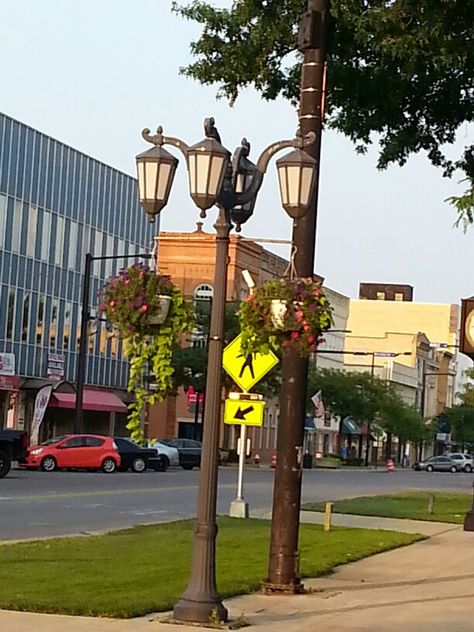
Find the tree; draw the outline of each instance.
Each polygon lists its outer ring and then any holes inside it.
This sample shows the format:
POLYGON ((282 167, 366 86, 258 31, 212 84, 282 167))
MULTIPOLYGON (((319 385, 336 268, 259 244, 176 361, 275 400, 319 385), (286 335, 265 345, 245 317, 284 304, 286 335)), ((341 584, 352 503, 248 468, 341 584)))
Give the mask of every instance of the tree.
MULTIPOLYGON (((445 152, 445 145, 454 144, 459 127, 474 120, 474 49, 473 42, 474 0, 331 0, 331 25, 328 50, 327 125, 343 133, 355 143, 357 152, 364 153, 374 140, 379 140, 378 168, 383 169, 392 163, 405 164, 409 156, 424 150, 432 164, 441 168, 445 178, 460 174, 467 187, 466 193, 448 199, 458 213, 457 223, 472 224, 474 220, 474 145, 467 143, 462 154, 453 160, 445 152)), ((229 98, 232 105, 242 88, 253 86, 267 99, 285 98, 296 104, 299 98, 300 54, 296 52, 296 33, 299 16, 306 6, 306 0, 234 0, 231 9, 216 8, 202 0, 194 0, 187 6, 172 5, 176 13, 201 25, 203 30, 199 39, 191 43, 191 51, 196 61, 182 70, 184 74, 204 84, 219 85, 219 95, 229 98)))
POLYGON ((366 372, 361 373, 331 369, 317 369, 311 368, 309 376, 307 406, 308 411, 313 411, 313 405, 310 398, 317 390, 322 390, 324 403, 328 410, 334 415, 340 417, 341 421, 346 417, 351 417, 359 421, 367 421, 375 424, 387 433, 387 439, 386 448, 387 458, 391 456, 391 443, 392 435, 398 436, 402 441, 410 441, 417 442, 425 438, 428 432, 418 412, 402 400, 394 385, 366 372))
POLYGON ((372 421, 379 410, 380 401, 385 389, 385 382, 376 377, 373 379, 369 373, 362 373, 332 369, 319 369, 311 366, 308 379, 307 408, 308 412, 314 411, 314 407, 310 397, 318 390, 322 390, 325 407, 335 416, 339 416, 341 420, 348 416, 360 421, 372 421))
POLYGON ((464 377, 469 380, 464 383, 461 391, 457 394, 463 405, 467 406, 474 407, 474 383, 471 381, 474 380, 474 368, 471 368, 464 371, 464 377))
POLYGON ((450 428, 452 434, 457 443, 463 444, 466 443, 474 443, 474 407, 463 404, 446 409, 443 414, 443 420, 447 422, 450 428))

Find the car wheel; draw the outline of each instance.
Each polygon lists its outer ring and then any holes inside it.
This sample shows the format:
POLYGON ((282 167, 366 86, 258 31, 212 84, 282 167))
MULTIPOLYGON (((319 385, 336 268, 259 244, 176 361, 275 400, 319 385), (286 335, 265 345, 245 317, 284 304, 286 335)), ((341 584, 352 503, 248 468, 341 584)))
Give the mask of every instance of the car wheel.
POLYGON ((159 455, 159 463, 155 465, 154 469, 158 472, 164 472, 168 469, 169 465, 169 458, 163 455, 159 455))
POLYGON ((57 465, 56 461, 53 457, 49 456, 42 458, 41 464, 41 468, 43 471, 50 472, 54 471, 57 467, 57 465))
POLYGON ((452 473, 456 473, 458 471, 456 466, 454 464, 450 469, 450 470, 452 473))
POLYGON ((0 450, 0 478, 2 478, 6 476, 10 470, 11 466, 11 461, 10 456, 8 452, 4 450, 0 450))
POLYGON ((143 458, 139 457, 138 457, 133 460, 131 468, 133 472, 137 473, 141 473, 145 471, 147 466, 146 462, 143 458))
POLYGON ((433 471, 433 467, 432 465, 428 465, 426 468, 427 473, 428 472, 432 472, 433 471))
POLYGON ((103 460, 101 468, 104 473, 113 473, 116 469, 117 465, 114 459, 109 457, 103 460))
POLYGON ((192 464, 188 464, 186 465, 182 465, 182 468, 185 470, 192 470, 194 466, 192 464))
POLYGON ((464 467, 464 471, 468 473, 472 472, 472 466, 468 464, 464 467))

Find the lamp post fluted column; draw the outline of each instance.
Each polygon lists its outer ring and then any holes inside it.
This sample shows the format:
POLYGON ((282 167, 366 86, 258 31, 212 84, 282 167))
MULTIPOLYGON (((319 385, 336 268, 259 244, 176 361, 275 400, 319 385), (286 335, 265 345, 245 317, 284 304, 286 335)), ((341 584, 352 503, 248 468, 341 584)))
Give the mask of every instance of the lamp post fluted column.
POLYGON ((162 126, 152 136, 148 128, 142 131, 143 138, 155 147, 136 156, 140 202, 152 221, 167 203, 178 161, 162 146, 166 144, 178 148, 186 158, 191 196, 201 211, 201 217, 205 217, 208 209, 217 204, 215 277, 208 350, 208 366, 206 380, 206 402, 203 427, 203 440, 197 514, 190 581, 187 588, 174 608, 175 619, 182 622, 207 623, 212 619, 227 621, 227 611, 223 605, 216 586, 215 562, 217 529, 216 514, 219 433, 221 416, 221 379, 228 258, 229 234, 233 224, 237 231, 252 215, 256 199, 270 160, 279 150, 292 147, 293 151, 277 162, 283 206, 291 217, 301 217, 310 203, 314 182, 314 160, 303 149, 314 142, 314 134, 297 135, 294 139, 274 142, 261 153, 255 165, 248 158, 250 145, 245 138, 231 160, 229 152, 222 146, 213 118, 207 118, 204 124, 206 138, 191 147, 179 138, 164 136, 162 126))
POLYGON ((217 589, 215 570, 215 559, 217 530, 216 517, 217 478, 218 468, 218 446, 221 411, 221 393, 222 354, 224 343, 224 321, 227 284, 227 270, 229 235, 231 227, 228 212, 220 206, 216 224, 216 253, 214 287, 208 348, 208 363, 206 385, 206 404, 203 427, 202 462, 199 485, 197 519, 194 531, 195 538, 190 579, 186 590, 179 601, 174 607, 174 616, 178 620, 208 623, 213 611, 221 621, 227 621, 227 610, 223 605, 217 589))

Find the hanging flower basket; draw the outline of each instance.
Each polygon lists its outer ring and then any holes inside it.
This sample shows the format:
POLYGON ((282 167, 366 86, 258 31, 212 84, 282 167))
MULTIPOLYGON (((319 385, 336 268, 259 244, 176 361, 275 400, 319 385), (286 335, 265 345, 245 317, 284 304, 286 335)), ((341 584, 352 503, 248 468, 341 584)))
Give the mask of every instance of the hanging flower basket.
POLYGON ((293 279, 279 279, 268 281, 254 291, 252 295, 241 302, 239 317, 242 334, 242 349, 244 353, 258 352, 265 353, 271 348, 295 346, 300 356, 306 356, 315 350, 323 332, 333 324, 331 307, 319 282, 308 277, 293 279))
POLYGON ((172 387, 173 368, 172 363, 173 348, 177 345, 180 336, 192 330, 194 322, 194 316, 191 308, 185 301, 179 288, 173 284, 169 276, 156 273, 139 262, 130 267, 122 269, 118 274, 110 278, 100 292, 99 310, 119 333, 124 340, 124 350, 130 361, 130 368, 128 389, 134 396, 134 400, 129 406, 130 413, 128 427, 131 431, 132 438, 142 440, 141 420, 142 412, 146 404, 162 400, 172 387), (155 386, 153 392, 146 388, 144 376, 151 371, 154 375, 153 379, 155 386))

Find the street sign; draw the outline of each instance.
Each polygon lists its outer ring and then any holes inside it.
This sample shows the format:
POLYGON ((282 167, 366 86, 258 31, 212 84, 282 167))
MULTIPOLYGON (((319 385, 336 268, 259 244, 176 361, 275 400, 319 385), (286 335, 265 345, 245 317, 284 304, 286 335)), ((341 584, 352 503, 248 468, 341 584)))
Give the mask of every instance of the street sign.
POLYGON ((231 424, 251 426, 263 426, 263 421, 265 402, 260 400, 244 400, 228 399, 225 401, 224 418, 224 422, 227 424, 231 424))
POLYGON ((226 346, 223 352, 222 364, 225 370, 242 390, 246 392, 262 379, 266 373, 272 369, 279 361, 277 356, 271 351, 265 354, 260 353, 244 355, 241 350, 241 333, 235 339, 226 346))

